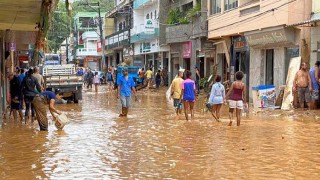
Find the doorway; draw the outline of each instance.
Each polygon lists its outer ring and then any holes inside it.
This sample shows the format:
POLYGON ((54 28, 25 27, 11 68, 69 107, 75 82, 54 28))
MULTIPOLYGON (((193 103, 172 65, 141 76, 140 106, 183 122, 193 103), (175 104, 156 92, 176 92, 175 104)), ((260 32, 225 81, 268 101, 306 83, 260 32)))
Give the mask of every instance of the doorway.
POLYGON ((183 59, 184 63, 183 61, 184 65, 184 67, 185 69, 190 71, 191 70, 190 67, 191 66, 190 62, 190 58, 185 58, 183 59))
POLYGON ((200 77, 203 78, 204 76, 205 67, 204 64, 204 57, 200 57, 199 60, 199 65, 200 77))
POLYGON ((266 67, 265 80, 265 84, 268 85, 273 85, 274 83, 274 73, 273 75, 274 69, 274 49, 267 49, 266 52, 266 67))

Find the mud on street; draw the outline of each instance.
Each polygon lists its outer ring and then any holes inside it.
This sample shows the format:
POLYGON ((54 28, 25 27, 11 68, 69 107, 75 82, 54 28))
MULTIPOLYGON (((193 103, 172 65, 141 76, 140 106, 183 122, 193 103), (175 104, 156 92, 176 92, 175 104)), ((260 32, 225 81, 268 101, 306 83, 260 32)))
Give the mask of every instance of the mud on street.
POLYGON ((85 91, 83 100, 78 104, 65 104, 57 105, 57 109, 67 114, 71 121, 62 131, 58 131, 51 122, 48 132, 39 132, 36 122, 33 127, 9 120, 3 123, 0 132, 0 179, 73 179, 77 178, 100 179, 240 179, 315 179, 319 177, 320 163, 320 116, 318 111, 292 111, 286 112, 278 110, 251 114, 242 120, 240 128, 236 126, 228 127, 228 117, 226 105, 222 111, 221 123, 214 121, 210 113, 203 112, 204 100, 200 98, 196 103, 195 120, 186 121, 182 114, 179 118, 175 117, 173 106, 167 102, 164 90, 159 92, 138 91, 138 96, 141 101, 134 102, 127 118, 119 118, 120 102, 116 98, 116 94, 103 92, 105 87, 101 86, 99 94, 92 91, 85 91))

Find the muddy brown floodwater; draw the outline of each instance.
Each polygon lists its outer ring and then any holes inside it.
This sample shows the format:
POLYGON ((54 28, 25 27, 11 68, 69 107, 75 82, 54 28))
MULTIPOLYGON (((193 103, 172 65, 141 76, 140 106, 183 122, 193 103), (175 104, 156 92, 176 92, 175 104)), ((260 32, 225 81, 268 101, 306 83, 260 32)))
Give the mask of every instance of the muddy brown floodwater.
POLYGON ((130 110, 128 118, 118 118, 120 105, 114 94, 102 92, 85 92, 83 101, 78 104, 57 105, 58 109, 66 113, 72 121, 61 131, 57 131, 51 122, 48 132, 38 132, 38 126, 23 125, 9 121, 3 124, 0 130, 0 179, 163 179, 320 179, 320 118, 319 111, 298 112, 267 111, 255 115, 251 114, 243 120, 240 127, 227 127, 227 119, 226 108, 223 109, 222 122, 218 123, 213 120, 209 113, 202 112, 203 104, 202 100, 197 101, 197 110, 193 121, 186 122, 183 116, 175 118, 171 104, 167 102, 163 91, 159 93, 140 91, 138 95, 142 102, 135 102, 130 110))

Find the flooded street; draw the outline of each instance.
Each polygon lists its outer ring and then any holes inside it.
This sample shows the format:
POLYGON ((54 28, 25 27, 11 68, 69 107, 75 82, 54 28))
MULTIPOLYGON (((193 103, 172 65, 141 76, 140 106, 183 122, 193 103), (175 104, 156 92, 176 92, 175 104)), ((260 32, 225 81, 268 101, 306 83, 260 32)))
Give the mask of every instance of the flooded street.
MULTIPOLYGON (((320 175, 320 120, 317 115, 320 111, 299 112, 295 113, 291 112, 273 111, 256 114, 242 120, 240 127, 228 127, 226 108, 222 111, 222 122, 218 123, 212 120, 211 114, 200 111, 204 106, 200 99, 197 103, 197 110, 195 114, 195 120, 187 122, 183 116, 176 119, 172 105, 166 101, 164 90, 160 93, 144 91, 139 91, 138 96, 141 102, 135 102, 129 112, 128 118, 119 118, 120 104, 115 95, 111 93, 89 91, 84 93, 84 98, 81 103, 57 105, 57 109, 66 113, 71 121, 62 131, 58 131, 51 122, 48 132, 39 132, 37 124, 33 127, 10 121, 4 124, 0 130, 0 179, 101 179, 318 179, 320 175)), ((106 87, 100 87, 101 92, 106 87)))

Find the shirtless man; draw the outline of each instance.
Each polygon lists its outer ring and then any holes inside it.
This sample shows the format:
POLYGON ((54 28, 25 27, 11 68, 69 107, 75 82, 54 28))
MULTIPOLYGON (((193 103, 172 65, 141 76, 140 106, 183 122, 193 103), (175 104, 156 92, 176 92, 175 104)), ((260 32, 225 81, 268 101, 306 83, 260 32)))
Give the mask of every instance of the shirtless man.
POLYGON ((307 104, 309 109, 310 107, 310 103, 311 97, 310 93, 312 92, 312 82, 310 76, 310 75, 307 70, 307 65, 304 61, 301 65, 301 69, 296 73, 293 83, 293 92, 298 91, 298 96, 299 100, 300 108, 304 109, 304 100, 307 104))

